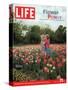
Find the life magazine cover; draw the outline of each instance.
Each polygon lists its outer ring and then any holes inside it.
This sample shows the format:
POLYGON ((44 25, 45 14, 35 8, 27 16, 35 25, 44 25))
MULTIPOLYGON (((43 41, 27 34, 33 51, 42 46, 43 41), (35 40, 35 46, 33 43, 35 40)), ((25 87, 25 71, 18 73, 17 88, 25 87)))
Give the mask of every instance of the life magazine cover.
POLYGON ((48 84, 66 83, 66 8, 62 6, 63 7, 57 6, 51 6, 33 5, 32 5, 14 4, 10 4, 12 5, 9 5, 9 84, 13 86, 30 85, 48 84))

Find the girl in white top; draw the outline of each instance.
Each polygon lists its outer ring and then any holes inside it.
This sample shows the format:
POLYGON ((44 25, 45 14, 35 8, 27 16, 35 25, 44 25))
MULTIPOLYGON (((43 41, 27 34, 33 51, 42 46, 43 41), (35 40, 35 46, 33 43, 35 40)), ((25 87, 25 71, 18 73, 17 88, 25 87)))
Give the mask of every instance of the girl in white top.
POLYGON ((41 50, 42 54, 45 54, 45 45, 44 47, 45 42, 44 41, 45 35, 41 35, 41 50))

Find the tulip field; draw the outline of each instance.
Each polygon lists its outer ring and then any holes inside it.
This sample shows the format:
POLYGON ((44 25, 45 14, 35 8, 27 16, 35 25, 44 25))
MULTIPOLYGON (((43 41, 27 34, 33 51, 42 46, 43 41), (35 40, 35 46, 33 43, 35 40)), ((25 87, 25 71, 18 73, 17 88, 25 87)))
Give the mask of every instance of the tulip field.
POLYGON ((52 44, 51 43, 50 48, 56 52, 57 54, 56 56, 54 53, 52 57, 51 57, 48 55, 43 54, 41 50, 40 45, 33 45, 17 46, 13 47, 13 49, 10 48, 10 54, 9 52, 10 58, 13 57, 13 80, 16 81, 24 81, 39 80, 46 80, 50 79, 48 80, 52 79, 50 80, 61 79, 66 79, 66 45, 64 44, 52 44))

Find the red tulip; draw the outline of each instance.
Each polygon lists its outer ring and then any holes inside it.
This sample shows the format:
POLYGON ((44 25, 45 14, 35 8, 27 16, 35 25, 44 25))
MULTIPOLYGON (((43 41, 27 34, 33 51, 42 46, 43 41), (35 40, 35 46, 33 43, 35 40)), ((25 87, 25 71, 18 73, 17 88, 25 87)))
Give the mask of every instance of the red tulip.
POLYGON ((62 59, 62 63, 65 63, 65 59, 63 57, 62 59))
POLYGON ((53 64, 51 65, 54 65, 55 67, 56 63, 55 61, 50 62, 53 64))
POLYGON ((57 64, 59 62, 59 58, 57 56, 56 60, 57 64))
POLYGON ((57 65, 59 68, 62 67, 62 63, 58 63, 57 65))
POLYGON ((40 64, 40 61, 42 60, 38 59, 37 60, 37 64, 40 64))
POLYGON ((44 64, 48 63, 47 62, 46 58, 45 60, 44 58, 44 64))
POLYGON ((51 58, 50 57, 48 61, 51 62, 54 60, 51 58))
POLYGON ((23 62, 24 63, 28 63, 29 61, 28 57, 27 59, 26 57, 23 62))

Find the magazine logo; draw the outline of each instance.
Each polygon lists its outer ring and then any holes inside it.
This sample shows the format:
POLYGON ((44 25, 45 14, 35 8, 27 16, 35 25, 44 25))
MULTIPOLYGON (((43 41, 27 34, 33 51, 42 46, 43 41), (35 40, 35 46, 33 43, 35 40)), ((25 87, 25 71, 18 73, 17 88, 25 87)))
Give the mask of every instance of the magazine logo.
POLYGON ((33 7, 27 7, 15 6, 15 18, 18 19, 35 19, 35 8, 33 7))

